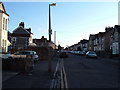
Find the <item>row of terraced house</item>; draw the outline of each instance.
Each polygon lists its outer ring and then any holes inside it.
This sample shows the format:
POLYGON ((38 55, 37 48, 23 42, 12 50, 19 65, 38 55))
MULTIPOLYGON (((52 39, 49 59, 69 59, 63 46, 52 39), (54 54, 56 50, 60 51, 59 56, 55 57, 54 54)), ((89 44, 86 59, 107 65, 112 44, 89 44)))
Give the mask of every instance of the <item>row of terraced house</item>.
POLYGON ((118 57, 116 56, 120 57, 120 25, 116 25, 113 27, 107 27, 105 28, 105 32, 100 32, 96 34, 90 34, 89 36, 89 40, 84 39, 79 42, 78 43, 73 45, 69 47, 69 50, 82 50, 84 52, 90 51, 88 50, 95 51, 99 56, 108 57, 114 57, 112 56, 118 57))

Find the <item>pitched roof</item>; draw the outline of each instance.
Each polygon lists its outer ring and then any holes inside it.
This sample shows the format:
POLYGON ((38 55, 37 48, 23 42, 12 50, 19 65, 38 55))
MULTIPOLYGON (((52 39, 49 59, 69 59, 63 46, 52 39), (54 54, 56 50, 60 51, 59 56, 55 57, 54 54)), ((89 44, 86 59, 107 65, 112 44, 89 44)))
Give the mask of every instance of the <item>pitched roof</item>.
POLYGON ((6 12, 4 5, 1 1, 0 4, 0 12, 4 13, 9 16, 6 12))
POLYGON ((80 41, 82 45, 83 44, 88 43, 89 40, 84 39, 80 41))
POLYGON ((106 32, 99 32, 98 35, 98 37, 103 37, 105 33, 106 32))
POLYGON ((34 44, 35 43, 39 43, 47 41, 48 42, 47 38, 43 38, 45 37, 43 35, 41 39, 33 39, 34 44))
POLYGON ((14 34, 29 34, 31 33, 22 27, 20 26, 14 30, 13 33, 14 34))
POLYGON ((0 2, 0 10, 6 12, 6 11, 2 2, 0 2))
POLYGON ((90 34, 89 39, 90 40, 91 39, 92 41, 95 37, 95 34, 90 34))

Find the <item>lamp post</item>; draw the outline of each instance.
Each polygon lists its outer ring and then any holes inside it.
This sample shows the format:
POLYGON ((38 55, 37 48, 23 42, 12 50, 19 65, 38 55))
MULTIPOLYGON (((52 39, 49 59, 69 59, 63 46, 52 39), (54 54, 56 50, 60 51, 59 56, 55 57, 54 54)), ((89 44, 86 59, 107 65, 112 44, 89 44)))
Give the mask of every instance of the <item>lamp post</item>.
POLYGON ((51 42, 52 29, 51 28, 51 17, 50 10, 50 6, 56 6, 56 3, 51 3, 53 4, 49 4, 49 41, 51 42))
MULTIPOLYGON (((53 4, 49 4, 49 30, 48 28, 49 34, 49 42, 51 46, 51 36, 52 32, 51 25, 51 17, 50 10, 50 6, 56 6, 56 3, 51 3, 53 4)), ((51 48, 49 48, 49 53, 48 66, 48 72, 51 72, 52 70, 51 55, 52 51, 51 53, 51 48)))

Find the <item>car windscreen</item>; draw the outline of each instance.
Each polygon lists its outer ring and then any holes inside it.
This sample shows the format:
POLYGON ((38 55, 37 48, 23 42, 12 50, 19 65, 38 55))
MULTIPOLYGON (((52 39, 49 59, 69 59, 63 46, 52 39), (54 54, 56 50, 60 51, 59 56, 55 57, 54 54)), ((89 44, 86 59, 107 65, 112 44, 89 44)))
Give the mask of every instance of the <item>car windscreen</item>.
POLYGON ((89 52, 89 54, 95 54, 95 52, 89 52))
POLYGON ((31 55, 31 52, 22 52, 23 55, 31 55))
POLYGON ((22 51, 14 53, 16 55, 30 55, 31 53, 32 52, 25 51, 22 51))

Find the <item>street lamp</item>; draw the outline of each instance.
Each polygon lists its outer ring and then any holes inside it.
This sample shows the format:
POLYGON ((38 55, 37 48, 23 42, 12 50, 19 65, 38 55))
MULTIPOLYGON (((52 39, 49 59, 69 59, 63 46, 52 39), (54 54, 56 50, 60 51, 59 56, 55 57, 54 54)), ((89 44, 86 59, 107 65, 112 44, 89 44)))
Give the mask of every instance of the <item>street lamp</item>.
MULTIPOLYGON (((50 10, 50 6, 56 6, 56 3, 51 3, 53 4, 49 4, 49 31, 48 29, 49 33, 49 42, 51 46, 51 36, 52 32, 51 25, 51 21, 50 10)), ((52 54, 51 49, 52 48, 49 48, 49 54, 48 67, 48 72, 51 72, 52 70, 51 55, 52 54)))
POLYGON ((51 36, 52 32, 51 25, 51 17, 50 10, 50 6, 56 6, 56 3, 51 3, 53 4, 49 4, 49 40, 51 43, 51 36))

